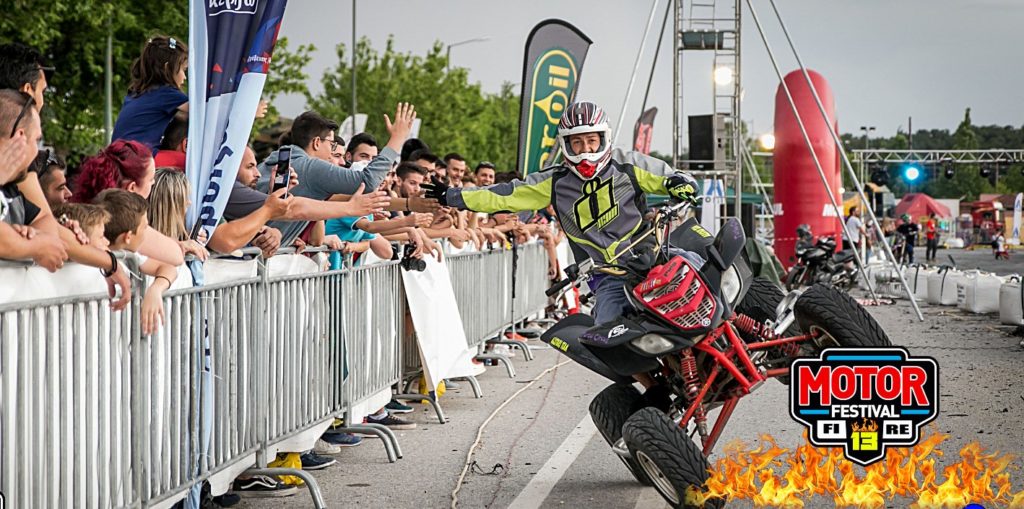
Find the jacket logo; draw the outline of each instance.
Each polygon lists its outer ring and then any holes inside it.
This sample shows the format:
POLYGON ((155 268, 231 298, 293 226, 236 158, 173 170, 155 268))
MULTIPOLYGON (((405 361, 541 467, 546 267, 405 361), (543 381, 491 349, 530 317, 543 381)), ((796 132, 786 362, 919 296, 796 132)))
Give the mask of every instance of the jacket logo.
POLYGON ((619 207, 615 199, 613 191, 613 178, 611 177, 605 180, 595 179, 586 181, 582 188, 582 196, 574 203, 574 210, 578 226, 584 232, 594 227, 601 228, 613 221, 619 214, 619 207))

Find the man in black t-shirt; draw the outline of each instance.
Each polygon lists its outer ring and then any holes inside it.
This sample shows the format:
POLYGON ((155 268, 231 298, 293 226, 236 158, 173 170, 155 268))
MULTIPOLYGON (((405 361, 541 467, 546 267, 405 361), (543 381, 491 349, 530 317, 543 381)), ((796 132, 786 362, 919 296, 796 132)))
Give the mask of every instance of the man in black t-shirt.
POLYGON ((900 260, 910 264, 914 264, 914 247, 921 227, 916 223, 912 222, 908 213, 901 216, 903 223, 897 227, 897 233, 903 236, 905 241, 902 255, 900 256, 900 260))

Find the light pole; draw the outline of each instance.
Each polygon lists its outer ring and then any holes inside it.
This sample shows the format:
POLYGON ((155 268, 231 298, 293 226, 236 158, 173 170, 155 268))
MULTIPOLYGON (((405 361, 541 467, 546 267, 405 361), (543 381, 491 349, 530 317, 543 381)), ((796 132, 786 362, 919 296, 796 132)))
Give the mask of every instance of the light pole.
POLYGON ((871 126, 861 126, 860 129, 864 133, 865 139, 865 150, 870 149, 869 143, 869 139, 870 133, 875 131, 877 127, 871 126))
MULTIPOLYGON (((864 133, 865 143, 864 149, 869 151, 870 147, 869 139, 870 133, 876 130, 876 126, 861 126, 860 130, 864 133)), ((861 164, 861 181, 865 181, 866 173, 865 163, 862 157, 861 164)))
POLYGON ((473 43, 487 41, 491 39, 490 35, 471 39, 465 40, 450 44, 446 45, 446 73, 450 71, 450 51, 452 47, 473 43))

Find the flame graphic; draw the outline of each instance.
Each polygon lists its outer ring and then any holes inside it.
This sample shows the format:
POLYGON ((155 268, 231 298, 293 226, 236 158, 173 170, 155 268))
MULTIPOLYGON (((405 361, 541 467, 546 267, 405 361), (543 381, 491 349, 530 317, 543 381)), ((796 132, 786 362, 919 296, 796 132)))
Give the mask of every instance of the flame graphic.
POLYGON ((855 421, 851 427, 853 432, 873 432, 877 431, 879 427, 875 420, 870 420, 865 417, 862 422, 864 423, 859 426, 855 421))
POLYGON ((803 507, 817 496, 831 498, 836 507, 865 509, 883 507, 897 496, 912 502, 910 509, 961 508, 971 503, 994 507, 1024 509, 1024 489, 1013 494, 1010 469, 1018 470, 1020 466, 1010 466, 1016 458, 1012 455, 986 451, 979 443, 970 443, 959 451, 960 461, 944 467, 936 466, 936 458, 945 455, 938 447, 949 435, 927 432, 914 448, 888 448, 886 459, 860 469, 844 458, 842 448, 821 449, 809 444, 805 433, 804 444, 792 450, 779 447, 773 437, 764 434, 759 445, 751 451, 744 443, 734 442, 724 448, 722 457, 709 469, 710 477, 706 484, 705 496, 751 500, 756 507, 803 507), (938 475, 937 468, 942 469, 942 479, 938 475))

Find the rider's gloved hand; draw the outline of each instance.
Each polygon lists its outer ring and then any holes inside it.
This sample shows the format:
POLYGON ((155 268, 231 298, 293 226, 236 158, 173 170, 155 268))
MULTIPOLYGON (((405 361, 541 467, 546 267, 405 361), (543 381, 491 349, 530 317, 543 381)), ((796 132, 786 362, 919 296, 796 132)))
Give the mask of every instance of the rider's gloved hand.
POLYGON ((447 207, 447 193, 449 186, 435 176, 431 176, 431 183, 423 183, 419 186, 425 190, 425 197, 429 199, 436 199, 442 207, 447 207))
POLYGON ((697 181, 685 175, 676 173, 665 178, 664 185, 670 196, 681 201, 686 201, 696 205, 699 199, 698 185, 697 181))

